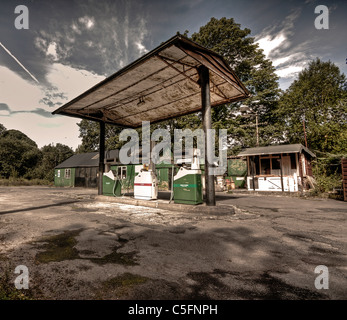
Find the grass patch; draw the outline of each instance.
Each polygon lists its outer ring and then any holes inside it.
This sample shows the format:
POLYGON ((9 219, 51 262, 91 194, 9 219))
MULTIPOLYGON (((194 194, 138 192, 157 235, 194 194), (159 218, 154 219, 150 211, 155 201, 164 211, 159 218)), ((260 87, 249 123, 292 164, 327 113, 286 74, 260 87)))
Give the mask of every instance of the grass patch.
POLYGON ((56 235, 49 237, 43 238, 38 242, 46 242, 40 247, 46 250, 38 253, 35 258, 37 262, 43 263, 56 262, 67 260, 71 260, 79 258, 78 250, 74 247, 77 243, 75 237, 79 235, 82 229, 78 229, 80 230, 66 231, 61 234, 56 235))
POLYGON ((44 249, 44 251, 37 253, 35 258, 36 262, 40 263, 61 262, 59 261, 78 259, 88 260, 100 265, 104 265, 108 263, 112 263, 130 266, 134 266, 139 264, 135 261, 135 257, 136 252, 125 252, 127 253, 118 252, 127 242, 126 240, 122 240, 120 245, 114 247, 111 253, 99 258, 89 257, 81 257, 80 254, 90 254, 94 252, 87 250, 79 251, 74 247, 78 244, 76 238, 84 229, 78 229, 80 230, 65 231, 64 233, 48 237, 43 238, 36 242, 44 242, 39 249, 44 249))
POLYGON ((138 265, 138 263, 134 260, 134 256, 137 252, 133 252, 121 253, 116 251, 121 248, 123 247, 121 246, 117 246, 119 247, 114 247, 112 252, 111 253, 100 258, 87 258, 91 261, 97 264, 102 265, 109 263, 113 263, 118 264, 132 266, 138 265))
POLYGON ((129 273, 125 273, 121 275, 102 282, 102 286, 99 293, 96 295, 96 299, 101 298, 107 296, 111 294, 112 296, 116 295, 117 297, 121 297, 129 293, 132 289, 138 285, 146 283, 150 279, 139 275, 129 273))
POLYGON ((15 178, 11 178, 7 179, 0 179, 0 186, 32 186, 43 185, 48 186, 52 186, 55 184, 51 181, 42 179, 33 179, 15 178))

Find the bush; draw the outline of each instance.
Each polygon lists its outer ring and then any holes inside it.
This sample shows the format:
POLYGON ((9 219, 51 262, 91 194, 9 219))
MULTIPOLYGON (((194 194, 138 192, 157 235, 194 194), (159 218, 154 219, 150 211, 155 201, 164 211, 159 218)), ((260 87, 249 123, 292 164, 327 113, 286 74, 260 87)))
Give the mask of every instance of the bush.
POLYGON ((0 186, 35 186, 40 185, 53 186, 54 183, 50 181, 42 179, 30 179, 32 180, 21 178, 11 178, 7 179, 0 179, 0 186))
POLYGON ((320 154, 323 156, 317 158, 312 164, 313 174, 315 178, 316 182, 315 191, 316 194, 321 193, 331 193, 336 191, 336 189, 342 189, 342 180, 341 163, 342 155, 320 154))

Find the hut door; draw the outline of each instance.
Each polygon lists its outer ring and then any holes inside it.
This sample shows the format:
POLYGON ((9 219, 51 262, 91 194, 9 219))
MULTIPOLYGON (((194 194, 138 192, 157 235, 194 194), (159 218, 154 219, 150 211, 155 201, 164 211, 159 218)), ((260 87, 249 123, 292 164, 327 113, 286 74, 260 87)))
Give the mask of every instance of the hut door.
POLYGON ((283 168, 282 169, 283 171, 283 175, 286 176, 290 175, 291 173, 291 161, 290 156, 283 156, 282 161, 283 168))

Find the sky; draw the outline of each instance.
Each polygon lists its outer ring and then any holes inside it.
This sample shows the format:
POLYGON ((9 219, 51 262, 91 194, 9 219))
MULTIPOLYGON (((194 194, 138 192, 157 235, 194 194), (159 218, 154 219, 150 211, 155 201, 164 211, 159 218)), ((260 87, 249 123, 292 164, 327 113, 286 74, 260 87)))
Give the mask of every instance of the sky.
POLYGON ((196 32, 212 18, 232 18, 244 28, 249 28, 253 37, 268 59, 272 61, 279 79, 280 88, 284 90, 295 80, 299 72, 317 57, 324 61, 330 60, 338 66, 343 74, 347 74, 347 18, 347 0, 341 0, 261 0, 192 0, 188 1, 144 0, 58 0, 54 1, 42 0, 1 0, 0 5, 0 123, 8 129, 20 130, 37 143, 40 148, 44 145, 62 143, 74 149, 81 143, 78 126, 79 119, 58 115, 51 115, 53 111, 99 82, 153 49, 179 32, 189 31, 188 36, 196 32), (315 21, 322 12, 315 13, 315 8, 319 5, 324 5, 329 9, 328 29, 315 29, 315 21), (28 10, 28 26, 22 18, 22 10, 15 12, 17 5, 25 5, 28 10), (27 28, 18 29, 21 24, 27 28))

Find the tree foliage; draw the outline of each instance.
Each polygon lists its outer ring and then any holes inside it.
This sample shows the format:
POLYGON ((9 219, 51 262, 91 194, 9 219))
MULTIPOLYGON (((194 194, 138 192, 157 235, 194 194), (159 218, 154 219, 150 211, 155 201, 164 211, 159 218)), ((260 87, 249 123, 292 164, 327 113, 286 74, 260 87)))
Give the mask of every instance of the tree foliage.
POLYGON ((40 149, 41 155, 40 160, 37 166, 27 173, 26 177, 33 178, 42 179, 50 181, 54 181, 54 167, 61 163, 70 157, 74 154, 73 150, 69 147, 62 144, 58 143, 55 145, 51 144, 44 146, 40 149))
POLYGON ((293 82, 283 95, 280 100, 278 111, 278 116, 284 120, 284 133, 289 143, 301 143, 305 145, 304 128, 307 136, 308 147, 322 152, 337 153, 347 153, 347 102, 346 79, 345 75, 341 73, 338 67, 330 61, 324 62, 317 58, 316 60, 310 62, 307 68, 300 72, 298 79, 293 82))
POLYGON ((6 131, 6 129, 4 125, 0 124, 0 135, 1 137, 2 133, 6 131))
POLYGON ((36 166, 39 161, 40 157, 40 152, 35 142, 29 138, 23 133, 17 130, 7 130, 2 133, 0 137, 0 173, 4 178, 23 176, 32 168, 36 166))
MULTIPOLYGON (((44 180, 54 181, 54 167, 74 154, 73 150, 67 146, 60 144, 43 146, 40 150, 36 143, 23 133, 17 130, 8 130, 4 129, 0 134, 0 177, 7 178, 46 179, 44 180)), ((0 129, 5 127, 0 124, 0 129)))
MULTIPOLYGON (((78 147, 76 151, 77 153, 94 152, 99 150, 100 126, 98 122, 83 119, 78 123, 80 134, 79 136, 82 140, 82 144, 78 147)), ((106 124, 105 127, 105 146, 106 150, 110 150, 119 148, 122 146, 122 142, 119 139, 119 133, 125 128, 118 127, 114 125, 106 124)))
MULTIPOLYGON (((216 52, 222 56, 231 67, 250 92, 252 96, 241 103, 250 107, 252 113, 258 112, 259 116, 259 123, 267 123, 267 126, 260 126, 260 144, 268 144, 282 139, 281 132, 277 124, 275 114, 280 93, 277 76, 270 60, 266 59, 262 51, 255 42, 254 38, 249 36, 252 30, 246 28, 244 29, 232 19, 222 18, 220 19, 212 18, 206 25, 200 28, 199 32, 193 34, 191 39, 203 46, 216 52)), ((252 123, 255 124, 254 118, 246 118, 239 116, 235 116, 239 110, 240 102, 214 108, 212 118, 215 128, 227 128, 230 135, 231 147, 236 146, 254 146, 256 141, 255 126, 246 126, 252 123)))

